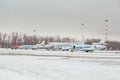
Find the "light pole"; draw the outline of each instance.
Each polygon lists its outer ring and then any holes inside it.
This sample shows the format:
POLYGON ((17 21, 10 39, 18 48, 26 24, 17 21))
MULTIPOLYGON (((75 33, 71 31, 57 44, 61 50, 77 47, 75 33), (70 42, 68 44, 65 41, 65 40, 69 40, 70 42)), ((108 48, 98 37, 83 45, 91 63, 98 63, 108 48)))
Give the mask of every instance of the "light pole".
POLYGON ((84 37, 84 23, 81 23, 81 28, 82 36, 82 40, 84 37))
POLYGON ((36 32, 36 30, 33 30, 33 32, 36 32))
POLYGON ((35 43, 35 34, 36 30, 33 30, 34 33, 33 38, 33 46, 35 43))
POLYGON ((108 20, 104 20, 105 22, 106 27, 105 28, 105 40, 107 43, 108 39, 108 20))

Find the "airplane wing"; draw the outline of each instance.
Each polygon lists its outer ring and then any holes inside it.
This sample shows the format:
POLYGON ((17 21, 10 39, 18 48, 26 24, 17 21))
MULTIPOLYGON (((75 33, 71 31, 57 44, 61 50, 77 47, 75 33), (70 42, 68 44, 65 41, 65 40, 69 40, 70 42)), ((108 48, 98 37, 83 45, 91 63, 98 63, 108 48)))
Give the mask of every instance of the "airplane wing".
POLYGON ((80 50, 82 51, 89 52, 93 52, 94 50, 94 48, 84 48, 80 50))

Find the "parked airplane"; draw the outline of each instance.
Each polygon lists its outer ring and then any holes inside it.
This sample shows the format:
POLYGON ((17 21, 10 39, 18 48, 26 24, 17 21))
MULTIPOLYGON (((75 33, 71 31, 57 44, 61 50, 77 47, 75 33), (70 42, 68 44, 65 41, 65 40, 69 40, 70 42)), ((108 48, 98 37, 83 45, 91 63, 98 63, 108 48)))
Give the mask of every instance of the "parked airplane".
POLYGON ((42 43, 34 45, 25 45, 19 46, 19 49, 34 49, 32 50, 36 49, 40 49, 55 50, 70 51, 74 50, 78 51, 79 50, 87 52, 93 52, 95 50, 101 50, 105 49, 105 43, 102 41, 101 41, 98 43, 94 43, 91 45, 83 44, 87 41, 84 39, 81 40, 81 41, 74 43, 65 43, 53 42, 46 45, 45 46, 45 41, 42 42, 42 43))
POLYGON ((33 50, 37 48, 36 45, 22 45, 18 48, 21 49, 33 49, 33 50))
POLYGON ((78 45, 78 44, 73 46, 76 48, 74 49, 78 51, 79 50, 87 52, 93 52, 95 50, 104 50, 106 48, 105 44, 102 40, 98 43, 94 43, 91 45, 84 44, 85 41, 83 39, 83 43, 78 45))
POLYGON ((52 49, 52 46, 47 44, 46 46, 45 41, 41 42, 43 43, 37 44, 36 43, 37 49, 44 49, 48 50, 52 49))
POLYGON ((51 42, 53 43, 49 43, 49 44, 45 46, 50 46, 48 47, 52 50, 57 50, 68 51, 71 47, 72 49, 72 45, 71 44, 73 43, 65 43, 59 42, 61 43, 57 42, 51 42))
POLYGON ((22 45, 18 48, 23 49, 34 49, 32 50, 36 49, 39 49, 40 47, 44 47, 45 43, 45 41, 42 42, 42 43, 34 45, 22 45))
POLYGON ((102 40, 98 43, 93 43, 93 47, 97 50, 105 50, 106 49, 106 45, 105 41, 102 40))
POLYGON ((75 43, 70 43, 58 42, 54 42, 50 43, 47 45, 45 45, 49 47, 49 49, 54 50, 58 50, 67 51, 71 51, 73 49, 73 45, 79 44, 83 44, 84 40, 82 38, 82 40, 75 43))

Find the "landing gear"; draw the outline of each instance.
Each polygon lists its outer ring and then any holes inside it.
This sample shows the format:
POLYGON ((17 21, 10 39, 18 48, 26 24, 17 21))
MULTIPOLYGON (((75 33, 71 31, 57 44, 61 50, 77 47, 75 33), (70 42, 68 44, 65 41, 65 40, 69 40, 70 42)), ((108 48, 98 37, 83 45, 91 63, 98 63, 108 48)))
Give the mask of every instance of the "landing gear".
POLYGON ((87 51, 84 52, 89 52, 93 53, 93 50, 89 50, 87 51))

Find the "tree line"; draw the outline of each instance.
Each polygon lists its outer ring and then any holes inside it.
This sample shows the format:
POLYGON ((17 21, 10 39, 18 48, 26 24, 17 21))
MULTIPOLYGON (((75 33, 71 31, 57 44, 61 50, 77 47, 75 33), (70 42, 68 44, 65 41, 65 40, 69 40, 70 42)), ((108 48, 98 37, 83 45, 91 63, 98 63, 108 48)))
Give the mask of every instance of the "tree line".
MULTIPOLYGON (((3 48, 10 48, 15 45, 33 45, 43 42, 41 41, 45 41, 45 44, 47 44, 51 42, 61 42, 74 43, 78 41, 78 40, 75 39, 70 37, 60 37, 59 35, 55 36, 44 36, 34 35, 36 34, 32 35, 28 35, 24 33, 15 32, 9 33, 11 34, 1 33, 0 31, 0 47, 3 48)), ((120 42, 118 41, 109 41, 105 42, 108 44, 106 46, 108 50, 120 50, 120 42)), ((86 44, 91 44, 96 42, 96 43, 100 41, 100 39, 87 39, 86 44)))
POLYGON ((73 38, 67 37, 60 37, 59 35, 51 37, 52 36, 40 36, 33 34, 35 35, 28 35, 24 33, 13 32, 9 34, 4 33, 4 34, 0 32, 0 47, 3 48, 10 48, 15 45, 33 45, 43 42, 41 41, 45 41, 45 44, 47 44, 51 42, 75 42, 77 41, 73 38))

